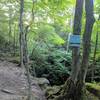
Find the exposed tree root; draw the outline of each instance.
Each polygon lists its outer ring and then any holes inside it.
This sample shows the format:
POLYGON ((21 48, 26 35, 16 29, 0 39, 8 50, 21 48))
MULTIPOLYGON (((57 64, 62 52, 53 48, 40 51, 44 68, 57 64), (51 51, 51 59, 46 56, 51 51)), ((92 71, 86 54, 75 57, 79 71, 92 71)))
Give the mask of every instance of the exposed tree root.
POLYGON ((85 90, 86 90, 81 82, 79 82, 79 81, 75 84, 71 78, 69 78, 66 82, 62 90, 64 90, 60 93, 62 94, 55 99, 58 100, 83 100, 83 94, 85 94, 85 90))

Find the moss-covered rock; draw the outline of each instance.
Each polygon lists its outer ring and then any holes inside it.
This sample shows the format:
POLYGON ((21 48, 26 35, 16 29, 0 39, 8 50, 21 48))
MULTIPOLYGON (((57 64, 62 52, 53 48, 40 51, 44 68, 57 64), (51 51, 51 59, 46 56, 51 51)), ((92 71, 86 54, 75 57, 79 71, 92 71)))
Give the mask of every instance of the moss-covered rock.
POLYGON ((86 87, 88 91, 98 97, 99 97, 100 100, 100 84, 92 83, 86 83, 86 87))

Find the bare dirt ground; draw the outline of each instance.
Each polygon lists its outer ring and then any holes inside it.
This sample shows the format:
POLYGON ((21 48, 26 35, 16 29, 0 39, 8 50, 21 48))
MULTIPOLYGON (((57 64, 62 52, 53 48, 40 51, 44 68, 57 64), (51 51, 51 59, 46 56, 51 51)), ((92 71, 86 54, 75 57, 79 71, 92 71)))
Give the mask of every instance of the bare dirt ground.
MULTIPOLYGON (((0 100, 25 100, 25 99, 27 95, 27 82, 26 77, 23 73, 23 72, 22 68, 19 67, 15 64, 4 60, 0 60, 0 100)), ((34 97, 33 100, 45 100, 45 98, 44 93, 43 93, 35 80, 32 80, 32 93, 34 97)))

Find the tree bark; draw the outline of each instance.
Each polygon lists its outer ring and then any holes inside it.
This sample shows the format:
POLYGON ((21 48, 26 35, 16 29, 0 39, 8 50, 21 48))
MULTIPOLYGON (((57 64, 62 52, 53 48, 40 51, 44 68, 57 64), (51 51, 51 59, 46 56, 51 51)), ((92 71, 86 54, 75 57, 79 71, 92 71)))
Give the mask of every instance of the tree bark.
POLYGON ((20 15, 19 24, 20 38, 19 37, 20 45, 20 64, 22 68, 24 66, 23 61, 23 12, 24 4, 24 0, 20 0, 20 15))
POLYGON ((20 0, 20 22, 19 26, 20 30, 20 62, 22 67, 25 68, 27 76, 28 86, 28 95, 27 100, 32 100, 32 95, 31 92, 32 94, 31 87, 31 82, 29 70, 29 61, 28 56, 27 43, 27 26, 24 32, 23 22, 23 18, 24 6, 24 0, 20 0))
POLYGON ((98 33, 98 27, 99 29, 98 25, 98 21, 97 23, 97 29, 96 38, 94 51, 93 59, 92 70, 92 74, 91 72, 92 75, 91 80, 93 83, 94 79, 94 75, 95 69, 96 59, 96 55, 98 44, 98 38, 99 34, 98 33))
MULTIPOLYGON (((64 90, 63 94, 57 99, 60 100, 83 100, 83 95, 84 97, 85 91, 84 84, 87 72, 89 59, 90 47, 91 37, 93 25, 95 20, 93 14, 93 0, 85 0, 85 4, 86 18, 86 23, 84 32, 83 37, 83 52, 82 61, 81 70, 80 67, 79 54, 80 54, 79 49, 80 48, 73 48, 72 55, 73 60, 72 63, 72 74, 70 78, 70 79, 67 80, 63 90, 64 90), (79 68, 80 69, 80 73, 79 70, 79 68)), ((83 5, 83 0, 78 0, 76 1, 76 5, 75 16, 74 21, 73 34, 76 35, 78 34, 79 35, 81 31, 81 21, 82 17, 83 5)))
MULTIPOLYGON (((72 52, 72 70, 70 78, 67 80, 63 89, 64 90, 61 95, 61 96, 58 97, 57 100, 79 100, 78 96, 78 92, 75 91, 77 91, 76 87, 78 74, 79 74, 80 64, 80 50, 78 49, 81 49, 77 47, 73 47, 72 52)), ((85 0, 76 0, 76 6, 74 19, 73 34, 76 35, 80 35, 81 31, 81 26, 82 22, 81 19, 82 21, 83 6, 83 1, 85 0)))
MULTIPOLYGON (((83 8, 83 1, 85 0, 76 0, 76 6, 74 20, 73 33, 75 35, 80 35, 81 31, 81 24, 83 23, 81 23, 83 8)), ((81 48, 75 47, 74 47, 72 51, 72 73, 71 77, 74 82, 74 84, 77 80, 78 73, 80 68, 80 64, 79 66, 80 62, 79 59, 80 61, 80 50, 79 49, 81 48)))
POLYGON ((16 23, 14 27, 14 32, 13 43, 13 47, 14 53, 13 51, 13 56, 15 56, 16 52, 16 23))
MULTIPOLYGON (((9 7, 9 42, 8 40, 9 44, 9 46, 10 46, 11 42, 10 44, 11 39, 12 27, 11 23, 12 25, 12 18, 11 7, 9 7)), ((9 51, 11 51, 11 48, 9 47, 9 51)))
POLYGON ((84 84, 86 76, 88 68, 89 60, 89 55, 91 51, 90 52, 91 46, 91 37, 93 26, 95 21, 93 13, 93 0, 85 0, 85 4, 86 18, 86 23, 84 32, 83 37, 83 54, 82 59, 81 72, 80 79, 84 84))
MULTIPOLYGON (((23 38, 25 39, 23 40, 23 63, 24 63, 24 67, 25 67, 26 73, 27 74, 27 81, 28 81, 28 100, 32 100, 32 94, 31 93, 32 93, 32 90, 31 90, 31 78, 30 77, 29 67, 31 67, 29 66, 29 56, 28 56, 28 48, 27 48, 27 29, 26 29, 26 31, 24 31, 24 37, 23 38)), ((27 27, 26 27, 27 28, 27 27)))

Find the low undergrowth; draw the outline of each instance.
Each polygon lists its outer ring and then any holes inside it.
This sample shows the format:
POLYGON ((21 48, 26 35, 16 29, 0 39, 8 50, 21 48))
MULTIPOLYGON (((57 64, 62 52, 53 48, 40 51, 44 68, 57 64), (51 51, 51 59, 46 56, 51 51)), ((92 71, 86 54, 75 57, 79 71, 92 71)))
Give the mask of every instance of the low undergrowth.
MULTIPOLYGON (((100 94, 99 96, 100 92, 100 86, 98 82, 97 84, 95 83, 96 84, 90 83, 86 83, 86 91, 84 95, 83 100, 100 100, 100 94), (94 91, 94 92, 93 93, 93 91, 94 91), (96 92, 95 93, 95 91, 96 91, 96 92)), ((55 100, 60 96, 58 95, 62 94, 62 88, 65 86, 63 85, 59 86, 47 87, 46 96, 48 100, 55 100)))

